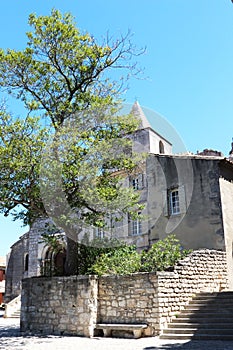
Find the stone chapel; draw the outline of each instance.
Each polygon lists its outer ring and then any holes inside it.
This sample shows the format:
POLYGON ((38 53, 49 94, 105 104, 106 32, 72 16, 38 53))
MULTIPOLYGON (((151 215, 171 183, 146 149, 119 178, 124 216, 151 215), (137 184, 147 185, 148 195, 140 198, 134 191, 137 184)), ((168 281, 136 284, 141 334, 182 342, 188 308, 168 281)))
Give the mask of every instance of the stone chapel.
MULTIPOLYGON (((159 239, 163 238, 172 233, 176 235, 184 248, 191 249, 205 248, 226 251, 229 285, 233 288, 233 153, 233 142, 229 158, 223 156, 221 152, 206 150, 197 154, 186 153, 182 154, 173 154, 171 142, 154 130, 139 103, 135 102, 131 110, 140 120, 140 126, 132 137, 134 151, 148 153, 144 168, 136 175, 126 179, 126 186, 132 186, 140 195, 140 202, 144 204, 143 214, 146 219, 142 220, 131 220, 128 216, 114 228, 114 234, 118 239, 123 240, 129 244, 136 244, 139 250, 148 248, 159 239)), ((39 276, 42 268, 47 264, 54 264, 62 269, 65 259, 65 252, 58 252, 54 255, 48 247, 41 243, 41 235, 44 231, 45 219, 34 224, 29 231, 22 236, 12 245, 8 260, 6 275, 5 303, 20 295, 22 279, 26 277, 39 276)), ((110 234, 104 230, 93 229, 90 235, 101 237, 110 234)))

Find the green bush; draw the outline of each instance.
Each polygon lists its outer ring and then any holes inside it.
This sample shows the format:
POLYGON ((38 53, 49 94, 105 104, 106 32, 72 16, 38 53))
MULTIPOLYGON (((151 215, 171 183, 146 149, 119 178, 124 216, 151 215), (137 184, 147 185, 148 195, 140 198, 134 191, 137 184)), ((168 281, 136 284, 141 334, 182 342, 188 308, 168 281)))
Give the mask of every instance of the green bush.
POLYGON ((127 247, 126 243, 125 243, 113 238, 94 238, 93 240, 89 240, 89 236, 85 236, 81 243, 77 243, 77 250, 78 270, 78 274, 81 275, 92 273, 92 266, 95 266, 96 261, 103 255, 112 255, 116 251, 125 247, 127 247))
POLYGON ((148 252, 143 251, 141 255, 142 261, 141 270, 142 272, 163 271, 168 269, 172 267, 180 260, 187 256, 191 251, 182 249, 181 245, 175 235, 169 235, 164 239, 157 242, 152 245, 148 252))
POLYGON ((191 252, 187 250, 183 250, 177 238, 173 235, 169 235, 164 239, 157 242, 146 252, 138 253, 135 246, 130 246, 124 245, 106 253, 102 253, 99 257, 96 257, 95 263, 88 269, 88 273, 100 275, 109 274, 126 274, 138 272, 144 272, 163 271, 172 268, 178 261, 182 259, 191 252))
POLYGON ((113 251, 106 254, 102 254, 96 261, 93 265, 88 272, 92 274, 96 274, 100 276, 106 274, 127 274, 134 273, 140 271, 141 263, 141 258, 140 254, 136 250, 136 246, 129 246, 125 245, 127 246, 117 248, 113 251))
MULTIPOLYGON (((165 239, 155 242, 148 251, 137 252, 136 247, 132 245, 130 246, 123 242, 113 238, 96 238, 90 241, 87 234, 83 239, 81 243, 77 243, 77 253, 76 257, 78 262, 78 269, 77 273, 80 275, 87 274, 95 274, 100 276, 106 274, 128 274, 138 272, 151 272, 168 270, 173 267, 180 260, 187 256, 191 251, 182 249, 178 239, 173 235, 168 235, 165 239)), ((55 252, 59 251, 63 249, 62 243, 57 235, 43 235, 43 242, 55 252)))

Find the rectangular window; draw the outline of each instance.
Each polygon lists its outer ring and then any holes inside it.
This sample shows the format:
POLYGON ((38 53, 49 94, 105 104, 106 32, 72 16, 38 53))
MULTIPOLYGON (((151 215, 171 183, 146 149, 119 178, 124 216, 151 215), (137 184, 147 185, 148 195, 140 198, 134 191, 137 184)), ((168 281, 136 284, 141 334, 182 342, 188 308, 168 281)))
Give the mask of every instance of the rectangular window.
POLYGON ((131 183, 134 190, 140 190, 144 188, 144 178, 143 174, 138 174, 136 177, 132 178, 131 183))
POLYGON ((100 228, 99 227, 95 228, 95 236, 98 238, 104 238, 105 237, 105 233, 103 229, 104 228, 100 228))
POLYGON ((180 214, 180 208, 179 193, 178 189, 174 189, 169 192, 169 198, 170 210, 170 214, 173 215, 180 214))
MULTIPOLYGON (((137 218, 133 220, 130 220, 131 228, 130 226, 130 231, 131 235, 138 235, 142 234, 142 222, 140 218, 137 218)), ((138 212, 138 215, 142 214, 140 213, 142 212, 138 212)))
POLYGON ((174 188, 175 187, 162 191, 162 197, 163 215, 168 217, 174 215, 182 214, 186 213, 187 209, 186 199, 185 186, 181 185, 174 188))

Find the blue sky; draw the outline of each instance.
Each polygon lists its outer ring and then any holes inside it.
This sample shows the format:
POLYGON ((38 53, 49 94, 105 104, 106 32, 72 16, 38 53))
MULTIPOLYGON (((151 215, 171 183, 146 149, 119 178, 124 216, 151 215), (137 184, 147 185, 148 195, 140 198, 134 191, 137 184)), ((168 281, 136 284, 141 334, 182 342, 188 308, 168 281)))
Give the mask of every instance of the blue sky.
MULTIPOLYGON (((146 53, 138 59, 140 65, 145 68, 144 79, 131 79, 128 90, 123 97, 127 103, 133 103, 136 97, 140 104, 162 115, 177 131, 189 151, 194 152, 208 148, 220 150, 227 156, 230 149, 231 139, 233 136, 233 5, 230 0, 116 0, 91 0, 87 1, 79 0, 9 0, 1 2, 0 23, 0 48, 23 49, 26 43, 26 37, 25 32, 29 30, 27 23, 28 15, 33 12, 39 15, 48 15, 53 7, 63 12, 71 12, 76 19, 77 25, 81 30, 89 32, 98 38, 104 37, 107 31, 116 36, 126 33, 129 28, 134 35, 132 39, 135 45, 142 47, 146 46, 146 53)), ((0 255, 4 255, 8 252, 10 247, 26 229, 21 227, 21 223, 12 223, 10 219, 0 217, 1 232, 0 255)), ((20 114, 21 110, 18 104, 11 104, 10 109, 16 114, 20 114)))

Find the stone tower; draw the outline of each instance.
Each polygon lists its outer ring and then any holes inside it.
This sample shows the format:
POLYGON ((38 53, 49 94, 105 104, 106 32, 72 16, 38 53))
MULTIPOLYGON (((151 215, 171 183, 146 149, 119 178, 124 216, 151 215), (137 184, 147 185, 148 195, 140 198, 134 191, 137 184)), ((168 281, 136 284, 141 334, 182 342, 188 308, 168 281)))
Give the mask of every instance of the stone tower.
POLYGON ((146 116, 139 104, 137 100, 132 107, 131 113, 139 119, 139 126, 137 131, 133 134, 134 148, 134 152, 141 152, 157 154, 168 154, 166 155, 172 154, 172 144, 162 136, 153 129, 146 116))

